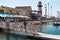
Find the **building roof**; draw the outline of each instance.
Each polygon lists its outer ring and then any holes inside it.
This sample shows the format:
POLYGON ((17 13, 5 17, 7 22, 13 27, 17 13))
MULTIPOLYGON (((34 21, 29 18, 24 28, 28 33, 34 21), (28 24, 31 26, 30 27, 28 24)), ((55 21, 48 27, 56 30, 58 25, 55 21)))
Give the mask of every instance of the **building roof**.
POLYGON ((31 8, 31 6, 17 6, 14 8, 31 8))
POLYGON ((32 10, 31 6, 18 6, 14 8, 3 6, 2 5, 0 9, 5 11, 5 13, 12 14, 24 15, 26 14, 24 13, 30 12, 32 10))
POLYGON ((2 7, 0 7, 0 10, 3 10, 5 13, 7 10, 7 9, 2 7))
POLYGON ((32 10, 31 6, 18 6, 14 8, 17 9, 22 9, 26 11, 31 11, 32 10))

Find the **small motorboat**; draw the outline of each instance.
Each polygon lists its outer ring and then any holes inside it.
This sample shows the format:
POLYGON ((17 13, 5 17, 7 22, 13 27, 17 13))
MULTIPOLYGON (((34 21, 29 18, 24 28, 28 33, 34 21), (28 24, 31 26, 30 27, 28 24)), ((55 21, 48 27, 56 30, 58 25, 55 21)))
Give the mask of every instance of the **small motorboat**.
POLYGON ((60 26, 60 19, 59 18, 55 18, 53 21, 53 25, 58 26, 60 26))

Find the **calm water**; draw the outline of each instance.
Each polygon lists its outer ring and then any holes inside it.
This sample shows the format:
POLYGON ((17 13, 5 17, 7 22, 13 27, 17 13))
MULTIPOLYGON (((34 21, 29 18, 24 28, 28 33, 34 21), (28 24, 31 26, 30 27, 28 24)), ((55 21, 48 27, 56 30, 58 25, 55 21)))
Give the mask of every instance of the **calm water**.
POLYGON ((59 35, 60 35, 60 26, 54 26, 52 25, 54 24, 51 23, 43 25, 42 32, 48 34, 59 35))
MULTIPOLYGON (((48 34, 60 35, 60 26, 53 26, 53 24, 51 23, 47 24, 42 25, 44 26, 40 25, 42 26, 37 25, 38 27, 37 26, 38 31, 43 33, 48 34)), ((10 35, 9 40, 40 40, 40 39, 44 40, 43 38, 38 39, 34 38, 28 37, 23 36, 15 35, 10 34, 9 37, 10 35)), ((0 34, 0 40, 7 40, 6 34, 0 34)), ((46 38, 45 40, 48 40, 46 38)))

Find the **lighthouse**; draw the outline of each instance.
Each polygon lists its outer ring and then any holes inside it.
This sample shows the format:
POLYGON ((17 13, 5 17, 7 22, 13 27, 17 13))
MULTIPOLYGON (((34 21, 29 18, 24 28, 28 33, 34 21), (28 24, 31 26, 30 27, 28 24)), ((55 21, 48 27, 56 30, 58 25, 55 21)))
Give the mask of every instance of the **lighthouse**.
POLYGON ((42 15, 42 2, 40 0, 38 3, 38 11, 39 15, 43 16, 42 15))

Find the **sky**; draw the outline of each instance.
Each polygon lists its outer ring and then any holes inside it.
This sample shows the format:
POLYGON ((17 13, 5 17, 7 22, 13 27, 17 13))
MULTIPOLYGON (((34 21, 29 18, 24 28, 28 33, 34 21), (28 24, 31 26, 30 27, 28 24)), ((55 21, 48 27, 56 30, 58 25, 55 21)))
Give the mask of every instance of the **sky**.
MULTIPOLYGON (((0 7, 1 5, 11 7, 13 8, 17 6, 31 6, 33 10, 38 10, 37 6, 39 1, 41 1, 43 6, 42 8, 43 16, 45 13, 45 2, 46 4, 49 3, 49 14, 51 17, 51 5, 52 7, 52 14, 53 16, 57 16, 57 11, 60 11, 60 0, 0 0, 0 7)), ((48 5, 47 4, 47 6, 48 6, 48 5)))

